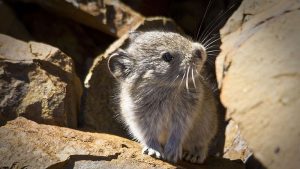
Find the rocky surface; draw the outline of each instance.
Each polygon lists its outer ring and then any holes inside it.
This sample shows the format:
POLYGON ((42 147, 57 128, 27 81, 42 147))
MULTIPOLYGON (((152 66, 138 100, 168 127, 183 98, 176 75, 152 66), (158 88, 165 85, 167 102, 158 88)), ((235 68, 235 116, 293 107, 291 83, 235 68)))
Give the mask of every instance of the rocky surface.
POLYGON ((24 26, 17 17, 15 13, 10 7, 0 0, 0 22, 4 23, 6 24, 0 24, 0 33, 1 33, 15 37, 20 39, 24 39, 26 40, 30 39, 30 36, 28 32, 24 26))
POLYGON ((238 125, 232 120, 230 120, 226 127, 225 136, 226 136, 224 148, 224 152, 223 157, 228 159, 235 160, 240 159, 244 161, 245 163, 252 154, 251 150, 250 150, 246 141, 241 135, 241 133, 238 125))
MULTIPOLYGON (((85 89, 83 100, 83 109, 85 125, 84 126, 90 129, 93 129, 97 131, 114 134, 122 136, 128 137, 123 125, 119 122, 118 117, 118 111, 117 106, 114 98, 116 91, 116 81, 111 75, 107 67, 107 59, 108 55, 120 47, 126 44, 128 34, 126 34, 116 41, 107 49, 105 53, 94 60, 94 63, 87 76, 84 83, 85 89)), ((141 31, 141 30, 150 29, 162 27, 167 30, 177 31, 181 31, 176 25, 173 20, 167 18, 158 17, 154 18, 148 18, 143 22, 139 25, 137 25, 136 30, 141 31)))
POLYGON ((77 114, 79 110, 80 98, 82 92, 82 88, 79 80, 75 73, 72 60, 58 49, 45 44, 34 42, 32 41, 27 43, 2 34, 0 34, 0 116, 0 120, 3 121, 10 120, 19 116, 24 116, 37 122, 58 125, 60 126, 77 127, 77 114))
POLYGON ((71 19, 83 24, 111 35, 116 37, 120 37, 133 27, 144 19, 141 15, 134 11, 124 4, 119 1, 109 0, 99 0, 101 1, 93 0, 88 1, 72 0, 50 0, 46 1, 42 0, 22 0, 20 1, 35 3, 40 5, 43 7, 63 16, 71 19))
MULTIPOLYGON (((299 1, 295 0, 264 1, 256 0, 245 0, 221 31, 222 43, 222 52, 217 60, 217 74, 221 95, 222 103, 226 106, 229 123, 226 128, 226 135, 223 158, 211 158, 203 165, 194 165, 182 162, 174 165, 141 154, 141 148, 138 143, 109 134, 128 137, 127 133, 117 119, 117 106, 113 102, 115 82, 108 71, 106 63, 109 54, 127 43, 127 32, 134 29, 143 30, 157 29, 159 27, 169 30, 182 32, 170 18, 145 18, 122 3, 112 0, 89 1, 77 0, 51 0, 47 1, 37 0, 0 0, 0 72, 0 168, 173 168, 214 168, 218 169, 237 168, 244 168, 241 160, 246 164, 246 169, 268 168, 273 169, 282 168, 293 169, 298 167, 300 156, 299 142, 300 138, 299 114, 300 72, 299 60, 300 44, 299 1), (50 125, 65 126, 75 128, 82 120, 85 121, 82 130, 96 131, 97 133, 75 130, 50 125), (82 89, 80 82, 85 84, 81 107, 80 100, 82 89), (120 38, 109 46, 116 38, 120 38), (78 114, 79 108, 83 114, 78 114), (86 76, 87 69, 91 68, 86 76), (52 125, 36 124, 44 123, 52 125)), ((143 0, 138 3, 134 0, 127 0, 133 4, 142 5, 139 9, 154 13, 162 11, 173 16, 190 34, 194 30, 190 25, 194 24, 198 14, 205 11, 204 3, 195 0, 175 2, 170 7, 171 0, 156 1, 143 0), (147 2, 153 6, 162 5, 155 9, 146 7, 147 2)), ((206 27, 219 11, 239 1, 225 1, 217 0, 209 13, 202 29, 206 27)), ((218 21, 222 22, 227 19, 224 18, 218 21)))
MULTIPOLYGON (((169 0, 121 0, 132 8, 147 17, 156 16, 167 16, 174 19, 179 26, 184 29, 186 34, 188 34, 192 36, 196 36, 197 30, 199 29, 199 25, 204 16, 205 12, 210 0, 179 0, 175 1, 169 0)), ((207 27, 211 22, 219 16, 220 12, 225 10, 234 4, 238 7, 240 0, 213 0, 210 8, 202 24, 203 28, 207 27)), ((205 31, 202 28, 201 31, 205 31)))
POLYGON ((299 121, 300 117, 299 111, 300 107, 300 101, 299 97, 300 89, 300 68, 299 64, 300 58, 300 50, 299 46, 300 42, 300 25, 299 21, 300 13, 300 3, 296 0, 264 1, 255 0, 245 0, 226 25, 221 31, 222 41, 222 51, 216 62, 218 79, 221 90, 221 99, 227 110, 228 117, 233 119, 238 125, 241 131, 241 135, 247 141, 255 156, 266 168, 275 169, 294 169, 299 168, 300 152, 299 142, 300 138, 300 125, 299 121))
POLYGON ((176 165, 170 164, 141 154, 141 147, 135 142, 116 136, 106 134, 85 132, 75 130, 61 127, 38 124, 22 117, 20 117, 15 120, 7 122, 5 125, 0 127, 0 162, 1 160, 0 167, 10 167, 21 168, 26 166, 26 168, 47 168, 51 169, 62 168, 132 168, 182 168, 215 169, 242 169, 244 168, 242 163, 238 161, 232 161, 224 159, 211 158, 204 165, 195 165, 183 162, 176 165))
MULTIPOLYGON (((74 62, 74 66, 76 67, 76 73, 82 80, 90 66, 89 62, 97 55, 102 51, 105 51, 108 45, 114 41, 114 38, 110 36, 103 33, 80 24, 72 20, 53 14, 53 13, 42 8, 37 5, 33 4, 22 3, 18 1, 10 1, 16 3, 8 3, 13 10, 15 10, 16 16, 28 31, 32 38, 25 41, 35 40, 34 41, 45 43, 58 48, 70 57, 71 57, 74 62)), ((4 17, 0 22, 5 22, 6 20, 4 17)), ((13 30, 13 28, 8 25, 8 29, 13 30)), ((6 34, 5 32, 2 33, 6 34)))

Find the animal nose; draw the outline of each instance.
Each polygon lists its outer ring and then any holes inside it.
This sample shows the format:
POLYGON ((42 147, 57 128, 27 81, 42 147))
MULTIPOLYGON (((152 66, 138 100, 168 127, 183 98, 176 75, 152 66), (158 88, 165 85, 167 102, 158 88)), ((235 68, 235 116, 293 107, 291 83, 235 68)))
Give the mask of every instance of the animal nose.
POLYGON ((206 50, 204 46, 199 43, 196 42, 194 43, 193 44, 192 56, 194 60, 200 60, 201 62, 205 62, 205 61, 207 57, 206 50))
POLYGON ((202 61, 203 57, 202 54, 200 50, 201 49, 194 49, 193 52, 193 57, 199 59, 201 59, 202 61))

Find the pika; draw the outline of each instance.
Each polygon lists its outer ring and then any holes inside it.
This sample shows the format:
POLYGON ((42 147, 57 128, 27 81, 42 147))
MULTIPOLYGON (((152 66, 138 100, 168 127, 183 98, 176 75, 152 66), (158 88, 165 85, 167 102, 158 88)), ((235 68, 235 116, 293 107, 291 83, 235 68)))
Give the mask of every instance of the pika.
POLYGON ((203 163, 208 154, 209 146, 213 138, 216 134, 218 125, 217 116, 217 108, 215 99, 209 85, 204 79, 202 74, 204 64, 207 59, 207 55, 205 47, 198 42, 194 42, 178 33, 161 31, 153 31, 139 32, 130 32, 128 46, 124 49, 119 49, 110 55, 108 61, 108 67, 110 71, 119 83, 119 93, 118 93, 121 117, 128 128, 131 135, 143 145, 143 153, 175 163, 182 159, 194 163, 203 163))

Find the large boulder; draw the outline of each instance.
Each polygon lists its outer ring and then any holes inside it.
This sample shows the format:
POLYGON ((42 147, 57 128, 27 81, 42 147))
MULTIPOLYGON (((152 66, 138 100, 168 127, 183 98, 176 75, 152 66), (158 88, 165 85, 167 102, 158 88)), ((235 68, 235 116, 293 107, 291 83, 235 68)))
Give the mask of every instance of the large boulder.
POLYGON ((34 42, 28 42, 28 43, 0 34, 0 116, 0 120, 3 121, 11 120, 19 116, 24 116, 37 122, 62 126, 75 127, 77 126, 77 114, 79 110, 80 98, 82 92, 82 88, 79 80, 74 71, 72 59, 70 58, 58 49, 45 44, 34 42))
POLYGON ((175 168, 222 169, 244 169, 243 164, 237 161, 233 161, 222 159, 213 158, 208 160, 205 165, 195 165, 183 162, 175 165, 155 159, 141 153, 141 147, 136 142, 116 136, 105 134, 84 132, 62 127, 38 124, 22 117, 20 117, 12 121, 8 121, 6 125, 0 127, 0 168, 26 168, 30 169, 43 168, 55 169, 60 168, 98 168, 105 169, 114 168, 119 169, 128 168, 132 169, 149 168, 175 168))
MULTIPOLYGON (((10 31, 2 31, 2 33, 20 39, 19 37, 8 33, 12 30, 20 30, 23 26, 30 32, 31 38, 25 41, 33 40, 44 43, 58 48, 73 59, 76 69, 76 73, 81 80, 84 77, 88 69, 89 63, 91 59, 98 55, 100 51, 104 51, 107 46, 112 42, 113 42, 114 38, 110 36, 96 30, 87 27, 81 24, 75 22, 69 19, 62 17, 57 14, 48 11, 34 4, 30 4, 24 3, 17 1, 9 1, 15 3, 8 3, 13 10, 16 14, 17 18, 22 22, 21 26, 12 24, 2 24, 0 27, 0 33, 1 31, 1 26, 6 27, 10 31), (18 9, 22 8, 22 10, 18 9)), ((8 18, 12 18, 10 17, 0 17, 0 23, 6 23, 8 18)))
POLYGON ((63 16, 90 27, 116 37, 120 37, 125 34, 128 30, 135 26, 139 23, 143 21, 144 17, 143 17, 138 13, 134 11, 123 3, 119 1, 109 0, 102 1, 94 0, 85 1, 77 0, 46 0, 48 1, 40 0, 21 0, 19 1, 35 3, 53 12, 63 16))
POLYGON ((222 41, 222 51, 216 62, 218 80, 221 90, 221 99, 227 110, 228 118, 232 118, 238 125, 242 135, 249 145, 255 156, 266 168, 279 169, 294 169, 299 168, 300 154, 299 142, 300 138, 300 116, 299 112, 300 108, 300 64, 300 50, 299 46, 300 42, 300 2, 296 0, 263 1, 259 0, 244 0, 239 8, 230 19, 221 31, 222 41))

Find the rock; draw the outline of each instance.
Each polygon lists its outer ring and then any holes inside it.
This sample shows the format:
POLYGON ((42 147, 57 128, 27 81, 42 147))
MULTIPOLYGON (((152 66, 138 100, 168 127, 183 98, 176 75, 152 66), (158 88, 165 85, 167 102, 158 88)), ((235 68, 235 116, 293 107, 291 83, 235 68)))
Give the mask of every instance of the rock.
MULTIPOLYGON (((204 16, 206 9, 210 0, 200 0, 202 1, 196 0, 178 1, 166 0, 123 0, 122 2, 126 3, 126 4, 143 15, 147 17, 152 16, 167 16, 175 20, 178 25, 185 31, 185 33, 191 36, 196 36, 198 30, 200 26, 201 21, 204 16)), ((227 1, 219 0, 214 0, 211 5, 210 9, 207 12, 202 24, 202 28, 208 27, 209 24, 216 19, 219 15, 221 11, 225 11, 227 7, 228 8, 232 7, 232 4, 236 4, 238 6, 240 0, 225 0, 227 1)), ((224 24, 221 24, 219 21, 216 31, 220 29, 226 22, 220 21, 224 24)), ((224 21, 228 18, 230 14, 227 16, 223 16, 224 21)), ((201 33, 205 29, 201 29, 201 33)))
MULTIPOLYGON (((128 34, 125 34, 108 48, 104 54, 95 59, 93 65, 85 79, 85 89, 83 99, 83 112, 85 127, 96 130, 102 132, 114 134, 122 136, 128 137, 127 133, 124 129, 124 126, 118 122, 117 118, 118 110, 113 98, 116 92, 116 81, 111 75, 107 67, 107 59, 108 55, 123 45, 126 45, 126 41, 128 37, 128 34)), ((136 30, 142 31, 144 30, 162 27, 169 30, 176 31, 182 31, 176 25, 173 20, 166 18, 157 17, 153 18, 147 18, 144 22, 137 26, 136 30)))
POLYGON ((242 138, 238 125, 232 120, 231 119, 226 127, 226 131, 225 134, 226 136, 224 148, 224 152, 223 157, 232 160, 236 160, 241 159, 244 163, 252 154, 252 153, 248 146, 247 142, 242 138))
POLYGON ((24 39, 26 40, 30 39, 30 36, 28 32, 22 23, 17 19, 16 15, 13 10, 0 0, 0 21, 2 24, 0 24, 0 33, 9 35, 20 39, 24 39), (6 24, 3 24, 4 22, 6 24))
POLYGON ((80 99, 82 88, 79 79, 75 74, 72 60, 58 49, 45 44, 34 42, 28 42, 28 43, 0 34, 0 116, 0 120, 3 121, 11 120, 19 116, 24 116, 37 122, 62 126, 75 127, 77 126, 77 113, 79 109, 80 99))
POLYGON ((64 0, 60 1, 56 0, 50 0, 46 1, 40 0, 20 0, 26 2, 31 2, 36 3, 47 9, 48 9, 63 16, 90 27, 101 31, 115 37, 120 37, 126 33, 136 25, 144 20, 143 16, 134 11, 124 4, 119 1, 109 0, 101 1, 95 0, 88 1, 72 0, 64 0))
POLYGON ((299 168, 300 154, 299 142, 300 138, 300 125, 299 120, 300 100, 299 96, 300 90, 300 74, 299 57, 300 50, 299 46, 300 42, 300 25, 299 21, 300 13, 300 1, 292 0, 269 1, 249 0, 244 0, 239 8, 221 31, 222 41, 222 51, 216 62, 218 80, 221 91, 221 99, 227 110, 228 118, 232 118, 238 125, 242 136, 246 141, 256 157, 266 168, 279 169, 283 168, 288 169, 292 169, 299 168))
POLYGON ((0 168, 11 167, 20 168, 25 167, 29 169, 32 168, 47 168, 51 169, 55 168, 114 168, 118 169, 125 168, 188 168, 209 169, 213 168, 218 169, 244 169, 243 164, 237 161, 233 161, 222 159, 213 158, 208 160, 205 165, 195 165, 183 162, 176 165, 170 164, 143 154, 141 152, 141 147, 135 142, 116 136, 99 133, 93 133, 78 131, 72 129, 55 126, 44 125, 33 122, 22 117, 18 117, 17 119, 7 122, 6 125, 0 127, 0 168))
POLYGON ((94 30, 69 19, 59 16, 56 14, 49 12, 37 5, 33 4, 11 1, 15 3, 10 3, 10 5, 15 12, 20 21, 24 24, 27 29, 32 37, 30 40, 39 41, 58 48, 67 55, 74 61, 74 65, 76 69, 76 74, 83 80, 88 70, 85 66, 92 66, 87 64, 88 60, 93 58, 97 56, 100 51, 105 51, 106 47, 113 42, 115 38, 100 32, 98 30, 94 30))

